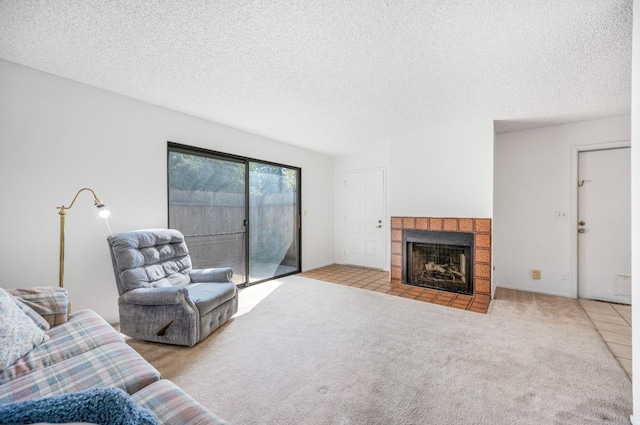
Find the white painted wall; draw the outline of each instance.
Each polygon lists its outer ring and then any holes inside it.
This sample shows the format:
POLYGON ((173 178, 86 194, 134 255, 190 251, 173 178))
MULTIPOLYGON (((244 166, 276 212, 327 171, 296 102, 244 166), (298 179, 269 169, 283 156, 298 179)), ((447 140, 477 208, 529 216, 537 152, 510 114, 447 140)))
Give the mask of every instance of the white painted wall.
MULTIPOLYGON (((442 123, 441 127, 409 133, 389 141, 389 145, 378 150, 359 155, 335 158, 335 212, 336 216, 335 241, 335 258, 338 263, 342 262, 344 225, 340 219, 345 213, 341 187, 344 171, 369 168, 385 168, 387 180, 387 216, 385 222, 389 223, 391 216, 458 217, 492 218, 493 176, 493 155, 494 133, 492 122, 486 121, 481 123, 442 123)), ((390 229, 386 230, 387 249, 390 244, 390 229)), ((390 253, 385 268, 390 269, 390 253)))
MULTIPOLYGON (((344 238, 346 230, 343 218, 345 213, 345 206, 343 190, 344 171, 380 168, 384 169, 385 177, 385 193, 389 194, 389 187, 390 151, 389 144, 377 150, 363 154, 350 156, 336 157, 334 165, 334 192, 335 214, 336 219, 334 232, 335 248, 334 256, 336 264, 344 264, 344 251, 346 242, 344 238)), ((385 198, 385 216, 383 220, 383 225, 385 225, 385 240, 386 257, 385 270, 390 270, 390 221, 388 195, 385 198)))
POLYGON ((480 123, 443 123, 440 127, 409 134, 391 141, 391 159, 390 210, 391 216, 467 217, 484 218, 492 218, 493 180, 493 123, 488 120, 480 123))
MULTIPOLYGON (((59 218, 56 207, 69 204, 77 190, 85 186, 93 188, 113 212, 112 224, 114 232, 145 228, 167 226, 166 142, 170 141, 302 167, 302 207, 308 212, 303 221, 302 270, 333 262, 334 249, 333 230, 334 225, 333 158, 298 148, 40 72, 0 60, 0 190, 2 205, 0 212, 0 257, 3 263, 0 286, 5 288, 58 285, 59 218)), ((84 192, 67 215, 65 284, 74 310, 92 308, 110 322, 117 322, 117 295, 107 243, 93 214, 93 203, 90 194, 84 192)))
POLYGON ((494 282, 498 286, 565 296, 576 296, 577 283, 572 255, 577 220, 570 214, 572 210, 572 190, 575 184, 572 169, 572 151, 575 146, 630 140, 630 116, 610 118, 495 135, 493 248, 494 282), (566 220, 556 220, 555 211, 566 211, 569 215, 566 220), (531 269, 540 269, 542 278, 538 281, 531 278, 531 269), (563 271, 570 272, 570 280, 562 280, 563 271))
MULTIPOLYGON (((494 298, 497 285, 496 286, 495 272, 493 271, 495 267, 494 263, 495 253, 495 248, 493 232, 494 232, 494 224, 492 219, 492 244, 491 251, 492 249, 491 256, 492 263, 491 284, 491 298, 494 298)), ((496 165, 495 152, 496 139, 497 135, 495 132, 495 123, 494 126, 493 138, 494 154, 494 160, 493 164, 494 170, 493 175, 494 173, 494 181, 495 179, 495 169, 496 165)), ((495 183, 494 188, 493 194, 494 198, 494 207, 492 211, 494 215, 492 218, 493 220, 495 217, 495 183)))
MULTIPOLYGON (((632 317, 638 325, 640 314, 640 260, 640 137, 640 5, 640 0, 634 0, 633 31, 632 62, 632 123, 632 147, 631 151, 632 187, 632 317)), ((632 363, 633 375, 637 377, 632 381, 633 389, 633 412, 632 421, 634 425, 640 425, 640 379, 636 378, 640 375, 640 326, 632 326, 632 363)))

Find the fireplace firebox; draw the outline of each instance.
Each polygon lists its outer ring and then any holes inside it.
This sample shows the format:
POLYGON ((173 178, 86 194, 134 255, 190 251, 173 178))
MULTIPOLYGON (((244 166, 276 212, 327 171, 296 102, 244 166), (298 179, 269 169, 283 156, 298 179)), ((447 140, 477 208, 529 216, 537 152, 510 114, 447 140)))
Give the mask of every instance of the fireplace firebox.
POLYGON ((474 243, 474 233, 413 230, 405 230, 403 232, 403 265, 402 274, 404 283, 411 285, 469 295, 473 295, 474 259, 473 255, 474 243))

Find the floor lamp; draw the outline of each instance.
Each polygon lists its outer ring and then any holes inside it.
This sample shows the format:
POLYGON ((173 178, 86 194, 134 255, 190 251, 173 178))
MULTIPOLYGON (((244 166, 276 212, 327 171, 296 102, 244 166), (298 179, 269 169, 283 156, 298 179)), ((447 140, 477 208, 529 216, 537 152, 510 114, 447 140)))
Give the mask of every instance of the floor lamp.
POLYGON ((76 194, 69 206, 61 206, 56 208, 59 209, 60 221, 60 230, 59 275, 59 287, 64 288, 64 263, 65 241, 65 219, 67 210, 73 206, 80 193, 84 191, 90 191, 94 198, 94 203, 96 207, 95 213, 97 217, 104 220, 109 233, 111 234, 111 229, 109 225, 108 219, 110 215, 110 211, 100 199, 98 198, 93 190, 89 188, 81 188, 76 194))

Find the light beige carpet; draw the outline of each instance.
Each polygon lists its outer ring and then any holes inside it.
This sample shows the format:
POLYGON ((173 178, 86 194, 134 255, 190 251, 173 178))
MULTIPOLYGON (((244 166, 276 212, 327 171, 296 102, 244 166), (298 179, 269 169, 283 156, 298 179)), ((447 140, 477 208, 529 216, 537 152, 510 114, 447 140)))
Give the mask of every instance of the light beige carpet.
POLYGON ((488 315, 484 315, 290 275, 282 280, 264 283, 240 292, 240 314, 206 340, 192 348, 173 347, 132 340, 128 342, 161 372, 222 418, 234 424, 323 424, 539 424, 628 424, 631 411, 631 382, 605 345, 576 300, 502 290, 507 299, 493 300, 488 315))

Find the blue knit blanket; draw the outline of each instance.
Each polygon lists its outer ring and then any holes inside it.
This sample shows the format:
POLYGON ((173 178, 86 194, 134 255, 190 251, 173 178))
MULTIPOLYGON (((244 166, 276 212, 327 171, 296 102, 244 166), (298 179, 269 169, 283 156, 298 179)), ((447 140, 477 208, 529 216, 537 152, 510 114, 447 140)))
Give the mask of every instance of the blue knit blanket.
POLYGON ((158 425, 157 417, 149 410, 136 405, 127 393, 118 388, 100 388, 75 393, 25 401, 0 406, 0 425, 32 424, 42 422, 55 423, 78 422, 86 422, 101 425, 158 425))

